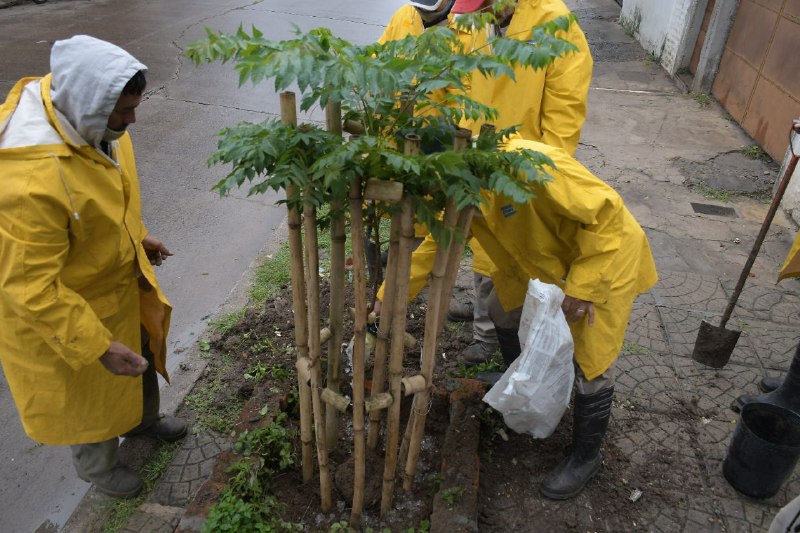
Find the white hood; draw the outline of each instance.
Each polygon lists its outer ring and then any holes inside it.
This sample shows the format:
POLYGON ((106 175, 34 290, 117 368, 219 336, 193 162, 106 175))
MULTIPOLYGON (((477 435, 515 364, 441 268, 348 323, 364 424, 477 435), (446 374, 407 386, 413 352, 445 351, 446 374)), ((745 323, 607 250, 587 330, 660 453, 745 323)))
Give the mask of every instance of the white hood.
POLYGON ((146 71, 147 67, 138 61, 126 51, 110 43, 86 35, 79 35, 68 39, 55 42, 51 52, 50 65, 52 74, 51 97, 55 108, 63 114, 78 133, 86 142, 97 147, 102 139, 108 120, 125 85, 139 71, 146 71))

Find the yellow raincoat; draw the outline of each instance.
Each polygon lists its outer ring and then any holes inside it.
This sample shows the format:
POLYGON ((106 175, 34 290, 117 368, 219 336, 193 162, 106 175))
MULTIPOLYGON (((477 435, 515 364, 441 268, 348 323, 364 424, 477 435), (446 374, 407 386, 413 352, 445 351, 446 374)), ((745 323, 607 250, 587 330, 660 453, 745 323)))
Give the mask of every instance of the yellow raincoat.
MULTIPOLYGON (((140 323, 148 329, 157 369, 165 377, 166 338, 171 310, 141 244, 147 232, 141 217, 140 191, 129 134, 111 143, 111 158, 86 141, 88 131, 74 125, 53 104, 53 75, 19 80, 0 109, 0 243, 0 360, 28 436, 48 445, 69 445, 99 442, 121 434, 138 425, 142 417, 142 377, 114 376, 98 361, 114 340, 141 354, 140 323), (152 288, 141 291, 137 282, 137 269, 152 288)), ((94 132, 100 136, 122 86, 118 85, 104 116, 95 117, 94 132)), ((120 75, 119 63, 97 71, 99 76, 120 75)), ((143 64, 127 63, 123 84, 143 64)), ((75 91, 78 98, 91 99, 93 93, 87 86, 75 91)), ((92 79, 89 84, 105 91, 110 83, 92 79)), ((90 78, 88 69, 69 70, 90 78)))
MULTIPOLYGON (((469 84, 468 97, 498 109, 498 117, 494 125, 499 129, 516 125, 522 137, 565 149, 569 154, 574 156, 586 114, 586 103, 594 63, 584 34, 578 23, 573 23, 567 32, 558 35, 574 44, 579 51, 557 59, 545 69, 515 68, 515 81, 507 76, 492 79, 475 72, 469 84)), ((520 0, 506 32, 508 38, 524 39, 529 37, 530 28, 569 14, 569 10, 561 0, 520 0)), ((416 9, 408 5, 399 9, 392 18, 379 42, 384 42, 422 33, 424 25, 416 9)), ((473 240, 473 270, 488 277, 493 269, 492 262, 478 243, 473 240)), ((484 32, 460 32, 460 38, 469 51, 483 49, 490 35, 484 32)), ((465 119, 461 125, 478 135, 481 124, 465 119)), ((434 252, 427 255, 431 263, 427 268, 432 268, 434 252)))
POLYGON ((800 277, 800 233, 799 233, 783 265, 778 278, 778 282, 789 277, 800 277))
MULTIPOLYGON (((529 279, 535 278, 561 287, 567 295, 593 302, 595 307, 595 324, 590 328, 585 320, 571 325, 575 346, 575 358, 588 380, 598 377, 614 362, 622 346, 632 304, 637 295, 650 289, 657 281, 655 264, 644 232, 613 189, 595 176, 562 149, 531 141, 512 139, 505 149, 530 149, 542 152, 552 159, 558 170, 551 172, 554 178, 549 184, 535 187, 537 197, 525 204, 514 204, 501 196, 484 193, 485 203, 471 225, 471 231, 497 267, 491 276, 500 302, 508 312, 523 305, 529 279)), ((428 260, 437 244, 429 236, 412 256, 412 298, 424 285, 430 268, 428 260)))

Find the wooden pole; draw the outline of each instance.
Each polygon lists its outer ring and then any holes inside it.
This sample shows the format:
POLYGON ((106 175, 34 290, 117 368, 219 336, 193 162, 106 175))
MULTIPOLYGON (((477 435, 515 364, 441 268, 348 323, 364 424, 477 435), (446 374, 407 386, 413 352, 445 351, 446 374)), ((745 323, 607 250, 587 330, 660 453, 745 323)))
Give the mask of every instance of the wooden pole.
MULTIPOLYGON (((378 326, 372 378, 371 398, 374 398, 385 391, 386 359, 389 335, 392 323, 397 281, 397 268, 401 227, 401 213, 396 213, 391 218, 389 254, 385 281, 384 298, 381 316, 378 326)), ((374 450, 377 446, 380 429, 380 425, 382 414, 381 410, 370 411, 370 420, 367 444, 368 448, 374 450)))
MULTIPOLYGON (((393 400, 387 415, 387 435, 381 505, 381 515, 383 516, 391 510, 397 466, 397 452, 400 430, 400 414, 402 391, 404 344, 411 258, 414 236, 414 223, 413 200, 409 195, 405 195, 401 204, 400 227, 400 238, 397 248, 397 260, 395 276, 397 285, 392 296, 391 351, 389 376, 391 393, 393 400)), ((412 134, 406 136, 404 151, 406 155, 415 156, 419 154, 421 141, 419 136, 412 134)), ((385 292, 385 298, 390 293, 385 292)), ((390 262, 392 254, 390 250, 390 262)))
MULTIPOLYGON (((425 377, 426 385, 425 389, 415 394, 411 411, 411 419, 406 430, 410 435, 403 487, 409 492, 413 485, 428 411, 431 400, 430 391, 436 359, 436 349, 438 345, 438 338, 443 322, 465 242, 466 231, 472 218, 473 209, 467 209, 465 213, 458 213, 453 201, 448 198, 444 215, 444 223, 447 228, 453 228, 453 233, 447 246, 438 246, 431 278, 421 369, 421 375, 425 377)), ((466 149, 471 135, 468 130, 460 129, 456 132, 454 151, 460 152, 466 149)))
POLYGON ((349 199, 352 255, 353 259, 353 279, 355 298, 354 342, 353 355, 353 380, 352 384, 353 394, 354 481, 350 526, 357 530, 360 526, 364 497, 364 486, 366 463, 364 432, 365 419, 364 412, 365 348, 367 317, 366 273, 365 255, 363 233, 362 204, 362 181, 356 177, 351 184, 349 199))
MULTIPOLYGON (((327 388, 335 393, 339 393, 341 389, 341 348, 343 337, 344 297, 345 271, 345 255, 346 227, 343 201, 334 198, 331 202, 331 260, 330 285, 329 326, 331 333, 328 345, 327 388)), ((339 420, 340 416, 336 409, 326 409, 326 437, 328 449, 336 449, 339 433, 339 420)), ((326 122, 328 131, 342 135, 341 107, 339 104, 329 103, 326 107, 326 122)))
MULTIPOLYGON (((303 263, 303 248, 301 228, 301 215, 298 206, 289 204, 288 213, 289 241, 291 264, 291 278, 293 301, 293 311, 295 323, 295 339, 298 363, 308 360, 306 293, 303 263)), ((311 391, 307 382, 298 374, 298 384, 300 419, 301 451, 303 479, 307 483, 313 476, 313 467, 311 391)), ((297 126, 297 120, 295 94, 291 92, 283 92, 280 96, 281 119, 283 124, 297 126)), ((288 200, 297 200, 299 193, 295 186, 289 186, 286 192, 288 200)))
MULTIPOLYGON (((329 512, 332 506, 332 488, 325 433, 325 419, 323 403, 320 397, 322 386, 322 377, 320 365, 320 327, 319 264, 316 220, 316 208, 309 203, 305 203, 303 221, 305 232, 306 256, 307 260, 306 271, 306 278, 308 310, 309 357, 311 383, 311 393, 318 462, 320 477, 320 485, 321 507, 324 512, 329 512)), ((310 189, 306 194, 310 196, 310 189)))

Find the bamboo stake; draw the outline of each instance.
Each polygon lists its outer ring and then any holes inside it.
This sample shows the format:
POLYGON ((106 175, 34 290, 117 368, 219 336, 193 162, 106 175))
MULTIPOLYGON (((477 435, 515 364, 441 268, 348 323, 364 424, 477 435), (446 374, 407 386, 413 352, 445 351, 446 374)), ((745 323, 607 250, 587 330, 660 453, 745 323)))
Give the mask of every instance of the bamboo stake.
MULTIPOLYGON (((440 302, 443 295, 442 286, 452 239, 447 246, 440 243, 437 249, 433 268, 430 275, 428 306, 426 317, 421 366, 421 373, 426 379, 426 388, 414 395, 411 412, 414 420, 405 430, 411 432, 405 471, 404 488, 407 492, 411 489, 418 459, 430 398, 431 379, 436 357, 436 341, 439 325, 440 302)), ((446 227, 452 228, 456 221, 457 213, 453 201, 448 199, 443 221, 446 227)))
MULTIPOLYGON (((393 304, 392 335, 389 377, 390 381, 390 392, 394 400, 387 415, 387 433, 381 506, 381 515, 384 516, 391 510, 397 466, 397 450, 400 428, 400 411, 402 394, 401 387, 401 380, 403 376, 403 358, 404 352, 403 335, 405 331, 411 257, 414 235, 412 198, 408 196, 402 201, 401 230, 401 238, 398 249, 397 282, 396 294, 393 304)), ((418 136, 414 141, 419 144, 418 136)))
MULTIPOLYGON (((437 250, 434 266, 431 276, 431 283, 421 366, 421 375, 425 377, 426 385, 425 389, 415 394, 411 410, 413 421, 409 422, 410 438, 403 485, 405 490, 411 490, 416 472, 427 415, 431 400, 430 391, 433 373, 435 367, 438 338, 449 301, 465 242, 466 232, 471 221, 474 208, 466 209, 464 213, 458 213, 452 200, 447 200, 444 216, 444 222, 447 229, 456 226, 447 246, 440 246, 437 250)), ((471 137, 469 130, 459 129, 456 133, 454 150, 460 152, 465 150, 471 137)))
POLYGON ((332 488, 325 433, 325 419, 323 403, 320 397, 322 386, 322 377, 320 365, 320 313, 319 280, 319 265, 316 208, 310 204, 305 203, 303 221, 305 233, 306 256, 307 260, 306 271, 307 300, 308 304, 309 362, 311 369, 311 393, 320 481, 321 509, 327 513, 332 507, 332 488))
POLYGON ((364 496, 364 486, 366 463, 364 435, 364 412, 365 349, 367 317, 366 274, 365 254, 363 236, 362 205, 362 181, 356 177, 351 184, 349 198, 352 255, 353 259, 353 279, 355 298, 354 345, 353 352, 353 421, 354 443, 354 484, 350 524, 355 530, 360 527, 364 496))
MULTIPOLYGON (((384 293, 384 299, 381 318, 378 324, 378 330, 376 342, 372 380, 371 399, 384 392, 385 386, 386 360, 388 341, 388 336, 391 329, 397 280, 397 268, 401 227, 400 222, 402 216, 398 213, 392 216, 390 230, 390 242, 384 293)), ((367 446, 373 450, 377 447, 382 414, 381 410, 370 411, 370 421, 368 434, 367 446)))
MULTIPOLYGON (((293 301, 293 311, 295 323, 295 339, 298 363, 308 358, 307 330, 306 292, 303 263, 303 249, 301 229, 301 216, 299 208, 289 206, 288 211, 289 241, 291 264, 291 277, 293 301)), ((298 385, 300 416, 300 426, 303 481, 308 482, 313 476, 313 459, 311 415, 311 393, 309 385, 298 372, 298 385)), ((291 92, 283 92, 280 96, 281 119, 283 124, 297 126, 297 120, 295 94, 291 92)), ((295 186, 289 186, 286 192, 287 200, 297 197, 299 192, 295 186)))
MULTIPOLYGON (((343 337, 344 294, 345 272, 345 253, 346 227, 342 201, 336 199, 331 202, 331 260, 330 283, 329 326, 331 334, 328 346, 327 388, 335 393, 339 393, 341 389, 341 348, 343 337)), ((334 409, 326 409, 326 437, 328 449, 336 449, 339 433, 339 413, 334 409)), ((327 130, 342 135, 341 107, 339 104, 329 103, 326 107, 327 130)))

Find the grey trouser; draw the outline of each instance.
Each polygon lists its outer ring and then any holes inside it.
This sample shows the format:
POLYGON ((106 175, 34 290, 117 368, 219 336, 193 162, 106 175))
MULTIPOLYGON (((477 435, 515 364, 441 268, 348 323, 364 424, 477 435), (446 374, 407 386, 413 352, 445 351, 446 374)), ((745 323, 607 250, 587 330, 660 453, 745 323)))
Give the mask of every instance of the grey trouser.
MULTIPOLYGON (((118 436, 98 443, 79 444, 71 446, 73 463, 79 476, 84 479, 90 479, 111 470, 118 462, 118 436)), ((154 356, 149 347, 149 336, 144 328, 142 328, 142 356, 148 360, 148 368, 142 376, 143 390, 143 419, 139 427, 146 427, 155 422, 158 418, 160 404, 158 380, 154 362, 154 356)))
POLYGON ((489 298, 493 290, 494 286, 491 278, 473 271, 474 280, 474 287, 475 299, 473 317, 473 339, 482 342, 493 344, 497 344, 497 339, 495 331, 495 327, 489 315, 489 298))
MULTIPOLYGON (((499 301, 496 295, 496 291, 492 290, 488 300, 488 312, 491 320, 495 327, 502 329, 511 329, 518 330, 519 328, 522 311, 522 307, 509 311, 505 311, 499 301)), ((577 393, 585 395, 595 393, 614 386, 615 380, 615 369, 613 364, 602 374, 589 381, 585 376, 579 365, 575 364, 575 385, 577 393)))

